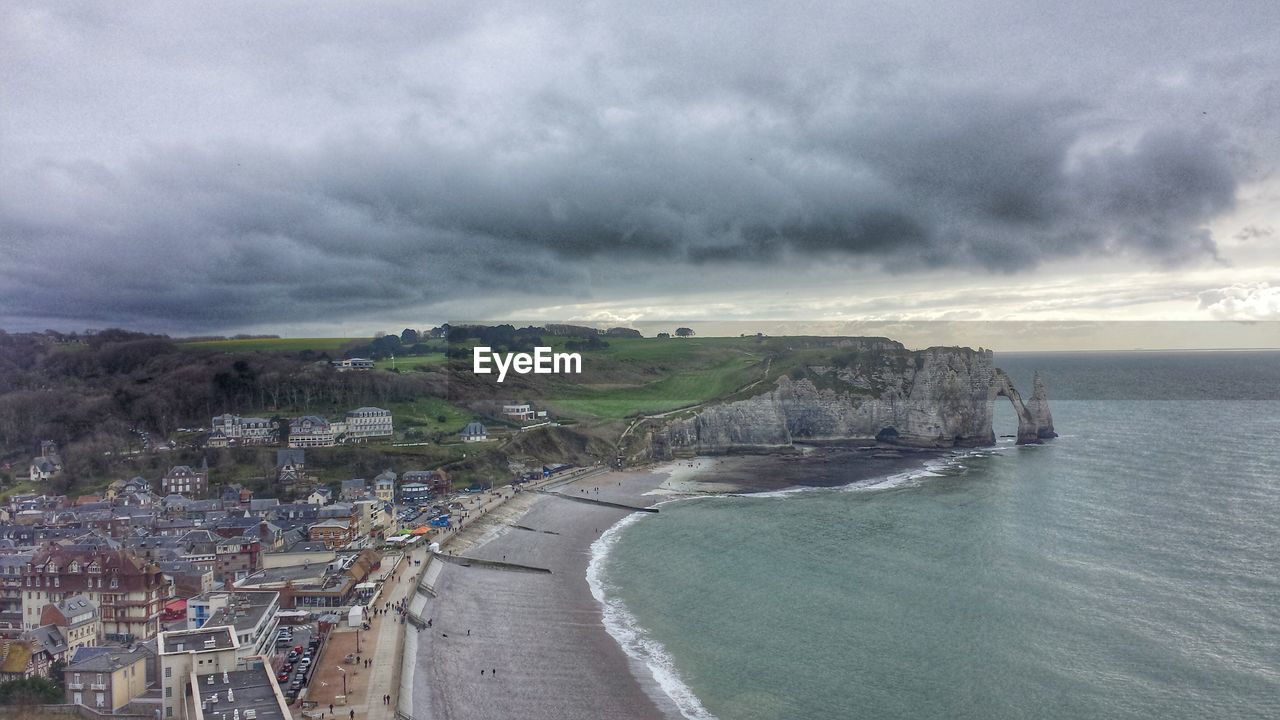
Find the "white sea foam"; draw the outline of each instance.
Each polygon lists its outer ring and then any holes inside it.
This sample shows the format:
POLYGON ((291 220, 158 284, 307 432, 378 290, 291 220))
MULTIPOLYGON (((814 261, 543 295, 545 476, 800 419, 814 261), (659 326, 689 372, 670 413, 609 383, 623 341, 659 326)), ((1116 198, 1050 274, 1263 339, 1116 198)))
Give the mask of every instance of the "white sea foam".
POLYGON ((604 624, 608 632, 619 644, 627 655, 647 668, 661 689, 674 703, 682 715, 690 720, 716 720, 715 716, 704 707, 690 688, 681 680, 670 655, 660 643, 648 634, 618 598, 607 596, 602 577, 603 567, 609 552, 623 529, 642 518, 644 514, 635 512, 608 529, 591 545, 591 558, 587 570, 587 580, 593 596, 602 606, 604 624))

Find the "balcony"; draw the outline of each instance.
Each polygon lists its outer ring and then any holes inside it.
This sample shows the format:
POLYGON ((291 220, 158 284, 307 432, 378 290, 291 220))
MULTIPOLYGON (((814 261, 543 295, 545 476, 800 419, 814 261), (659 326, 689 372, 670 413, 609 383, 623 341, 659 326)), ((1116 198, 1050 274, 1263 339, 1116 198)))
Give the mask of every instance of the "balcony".
POLYGON ((68 688, 74 690, 83 690, 84 687, 84 683, 76 682, 71 682, 66 684, 68 688))
POLYGON ((105 683, 90 683, 90 689, 96 691, 105 691, 107 687, 105 683))

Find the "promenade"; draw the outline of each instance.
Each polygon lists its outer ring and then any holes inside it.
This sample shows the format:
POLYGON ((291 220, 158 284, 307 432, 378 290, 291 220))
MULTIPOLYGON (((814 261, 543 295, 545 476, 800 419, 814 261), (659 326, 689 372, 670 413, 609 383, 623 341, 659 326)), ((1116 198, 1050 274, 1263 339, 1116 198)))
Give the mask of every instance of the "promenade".
MULTIPOLYGON (((356 720, 394 720, 400 701, 405 632, 418 632, 408 612, 423 573, 432 565, 432 555, 426 544, 439 542, 444 553, 459 553, 478 538, 473 529, 482 520, 519 494, 509 486, 470 497, 462 511, 454 511, 455 518, 465 512, 458 527, 424 537, 423 545, 403 554, 396 565, 385 572, 382 588, 371 610, 394 607, 403 602, 406 612, 402 614, 392 610, 367 615, 371 630, 359 632, 360 663, 344 663, 346 655, 356 653, 356 629, 346 627, 345 621, 333 631, 322 655, 318 658, 317 669, 307 693, 307 700, 318 704, 306 712, 308 717, 350 719, 353 710, 356 720), (343 674, 346 678, 346 705, 339 705, 337 698, 343 695, 343 674), (364 667, 364 660, 372 661, 369 667, 364 667)), ((592 469, 582 469, 572 474, 530 484, 529 489, 550 487, 592 474, 592 469)), ((302 711, 295 708, 295 717, 303 717, 302 711)))

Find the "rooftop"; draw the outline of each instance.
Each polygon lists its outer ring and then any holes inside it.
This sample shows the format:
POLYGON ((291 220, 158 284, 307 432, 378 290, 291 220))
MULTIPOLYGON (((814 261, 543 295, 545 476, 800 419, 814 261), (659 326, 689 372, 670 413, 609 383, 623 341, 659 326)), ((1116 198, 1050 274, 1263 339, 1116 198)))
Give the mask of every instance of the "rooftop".
POLYGON ((191 599, 194 601, 206 600, 213 601, 221 600, 226 604, 214 611, 205 623, 206 627, 231 626, 238 631, 251 630, 259 626, 264 616, 278 608, 279 593, 272 591, 218 591, 204 594, 191 599))
POLYGON ((89 654, 85 657, 77 653, 77 660, 68 665, 66 669, 70 671, 89 672, 111 672, 130 665, 147 658, 149 654, 139 649, 129 651, 116 648, 110 648, 100 652, 89 654))
POLYGON ((207 624, 204 628, 193 630, 168 631, 160 633, 158 647, 161 654, 180 652, 197 652, 233 648, 237 646, 232 629, 226 626, 214 627, 207 624))
POLYGON ((209 674, 197 674, 195 683, 192 687, 195 702, 200 703, 204 720, 232 720, 237 717, 241 720, 284 720, 288 717, 282 707, 283 700, 266 666, 248 670, 209 674))

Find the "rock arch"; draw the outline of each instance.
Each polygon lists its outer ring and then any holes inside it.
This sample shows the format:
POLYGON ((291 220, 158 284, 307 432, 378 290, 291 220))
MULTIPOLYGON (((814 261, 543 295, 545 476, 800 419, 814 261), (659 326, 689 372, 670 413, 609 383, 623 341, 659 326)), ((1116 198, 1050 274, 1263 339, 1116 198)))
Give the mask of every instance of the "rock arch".
POLYGON ((1054 431, 1047 400, 1047 394, 1042 380, 1037 372, 1033 384, 1033 392, 1030 405, 1024 402, 1020 394, 1004 371, 996 369, 992 390, 991 401, 1000 396, 1008 397, 1018 418, 1017 444, 1033 444, 1058 435, 1054 431))

